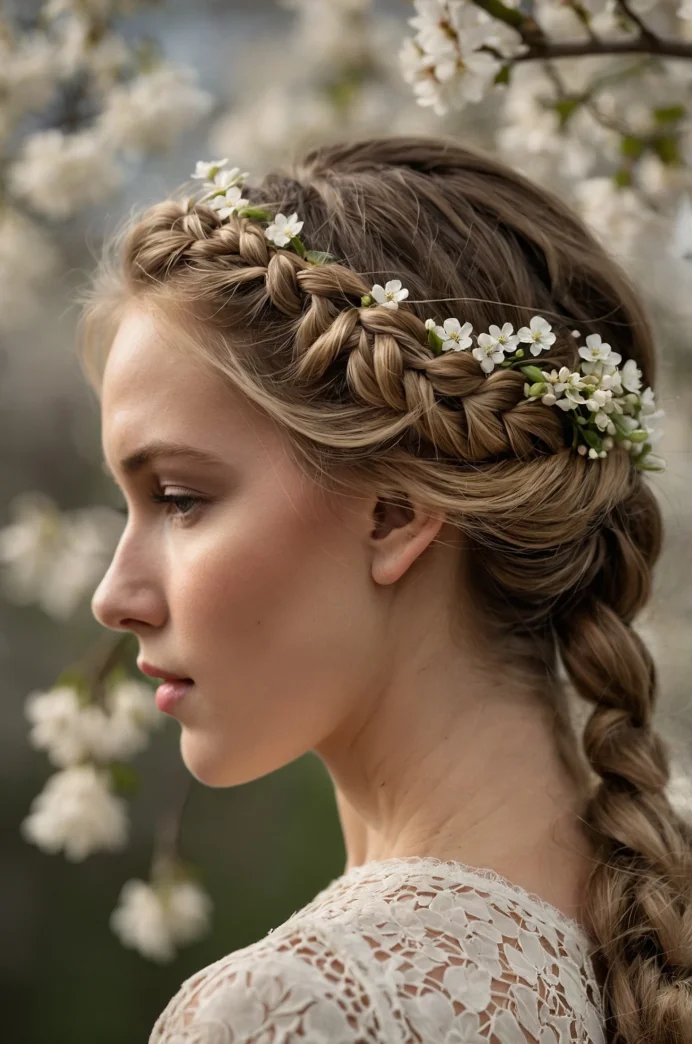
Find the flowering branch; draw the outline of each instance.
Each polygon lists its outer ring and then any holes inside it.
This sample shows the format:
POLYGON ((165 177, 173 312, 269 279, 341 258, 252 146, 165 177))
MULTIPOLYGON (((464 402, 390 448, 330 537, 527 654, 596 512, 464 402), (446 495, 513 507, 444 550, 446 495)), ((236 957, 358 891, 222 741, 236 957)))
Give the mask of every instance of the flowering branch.
POLYGON ((641 36, 623 40, 590 39, 586 41, 555 41, 534 43, 525 51, 514 56, 513 61, 517 63, 540 59, 608 55, 645 54, 652 56, 692 59, 692 44, 676 40, 665 39, 654 36, 641 36))

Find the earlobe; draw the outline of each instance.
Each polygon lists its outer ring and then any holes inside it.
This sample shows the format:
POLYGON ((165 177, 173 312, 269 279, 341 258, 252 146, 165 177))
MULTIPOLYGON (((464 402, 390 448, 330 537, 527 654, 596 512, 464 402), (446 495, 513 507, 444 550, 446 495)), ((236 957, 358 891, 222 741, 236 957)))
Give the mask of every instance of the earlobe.
POLYGON ((373 518, 374 522, 371 545, 373 554, 371 569, 373 580, 379 584, 386 585, 394 583, 402 577, 412 564, 436 538, 444 519, 435 518, 411 506, 410 501, 405 504, 381 499, 377 503, 373 518))

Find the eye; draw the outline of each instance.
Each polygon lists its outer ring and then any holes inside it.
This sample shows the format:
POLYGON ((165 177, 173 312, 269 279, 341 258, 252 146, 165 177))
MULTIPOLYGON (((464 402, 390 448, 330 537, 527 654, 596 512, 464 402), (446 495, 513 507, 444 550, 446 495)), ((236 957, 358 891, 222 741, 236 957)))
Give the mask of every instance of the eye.
POLYGON ((196 511, 202 502, 202 498, 191 494, 166 494, 150 493, 150 499, 157 504, 173 504, 177 510, 173 516, 182 519, 189 519, 196 511))

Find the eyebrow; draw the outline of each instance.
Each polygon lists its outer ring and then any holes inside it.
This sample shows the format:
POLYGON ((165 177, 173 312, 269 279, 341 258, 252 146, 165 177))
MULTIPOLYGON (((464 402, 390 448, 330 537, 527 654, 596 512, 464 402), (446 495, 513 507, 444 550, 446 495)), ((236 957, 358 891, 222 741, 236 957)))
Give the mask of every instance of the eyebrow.
MULTIPOLYGON (((184 458, 205 465, 224 465, 221 459, 205 451, 188 445, 160 440, 153 440, 131 454, 121 459, 119 467, 124 475, 133 476, 161 457, 176 458, 184 458)), ((114 481, 116 477, 104 457, 102 464, 103 469, 114 481)))

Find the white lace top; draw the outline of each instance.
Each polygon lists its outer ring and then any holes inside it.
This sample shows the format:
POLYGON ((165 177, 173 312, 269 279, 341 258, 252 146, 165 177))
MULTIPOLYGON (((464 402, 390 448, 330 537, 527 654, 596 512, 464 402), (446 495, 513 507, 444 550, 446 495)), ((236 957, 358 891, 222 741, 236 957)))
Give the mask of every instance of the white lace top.
POLYGON ((604 1044, 603 1014, 598 986, 590 956, 591 941, 581 926, 544 901, 489 870, 417 855, 375 861, 346 871, 265 938, 225 956, 187 979, 156 1021, 148 1044, 286 1044, 304 1040, 319 1044, 369 1044, 422 1042, 434 1044, 604 1044))

